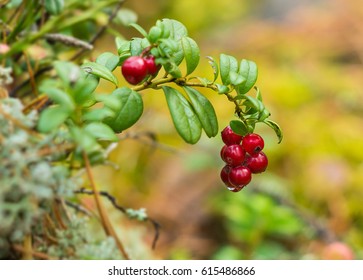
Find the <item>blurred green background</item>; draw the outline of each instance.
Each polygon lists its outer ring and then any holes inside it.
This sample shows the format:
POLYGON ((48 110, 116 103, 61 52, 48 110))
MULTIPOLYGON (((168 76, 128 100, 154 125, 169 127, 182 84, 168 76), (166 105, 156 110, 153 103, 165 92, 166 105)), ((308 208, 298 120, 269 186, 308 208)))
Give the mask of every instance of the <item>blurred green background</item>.
MULTIPOLYGON (((200 46, 202 57, 209 55, 218 59, 220 52, 255 61, 259 67, 259 77, 257 83, 272 114, 271 118, 280 124, 284 133, 284 141, 279 145, 272 129, 261 126, 256 129, 265 139, 265 151, 270 160, 267 172, 255 176, 250 185, 238 193, 229 192, 220 181, 219 174, 223 164, 218 154, 223 144, 219 135, 213 139, 204 138, 194 146, 187 145, 178 136, 171 121, 163 94, 158 91, 143 92, 145 111, 139 123, 127 132, 130 137, 122 141, 109 157, 113 165, 96 168, 97 181, 114 195, 124 206, 147 209, 148 214, 162 225, 160 239, 155 250, 150 249, 153 233, 153 227, 123 220, 115 214, 116 219, 125 230, 125 243, 132 247, 136 258, 185 259, 318 259, 329 258, 326 252, 330 242, 343 241, 354 253, 356 259, 363 258, 363 185, 363 94, 362 90, 363 66, 363 7, 360 0, 327 0, 323 1, 273 0, 248 1, 244 0, 172 0, 129 0, 125 6, 135 11, 139 16, 138 23, 148 30, 157 20, 165 17, 174 18, 184 23, 200 46)), ((204 91, 216 108, 221 130, 233 119, 233 106, 224 97, 210 91, 204 91)), ((108 51, 115 52, 111 35, 98 43, 97 52, 108 51)), ((211 77, 212 72, 205 58, 196 72, 202 76, 211 77)), ((125 28, 118 30, 127 38, 139 35, 133 30, 125 28)), ((106 82, 99 90, 109 91, 106 82)))

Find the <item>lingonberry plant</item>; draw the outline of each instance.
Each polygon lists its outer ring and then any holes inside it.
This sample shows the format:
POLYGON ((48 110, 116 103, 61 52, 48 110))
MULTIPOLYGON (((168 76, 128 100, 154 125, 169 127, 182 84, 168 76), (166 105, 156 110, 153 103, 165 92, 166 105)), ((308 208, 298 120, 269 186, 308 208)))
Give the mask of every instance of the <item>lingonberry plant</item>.
MULTIPOLYGON (((226 145, 220 153, 226 164, 221 173, 222 181, 234 192, 239 191, 251 181, 251 173, 261 173, 267 168, 267 158, 261 150, 264 146, 263 139, 254 132, 257 123, 266 124, 275 131, 280 142, 283 136, 278 125, 269 119, 270 115, 263 102, 261 92, 255 85, 257 78, 257 66, 253 61, 245 59, 240 60, 230 55, 220 54, 218 61, 208 55, 207 59, 212 67, 211 78, 196 76, 194 72, 200 61, 200 50, 196 41, 189 36, 187 28, 181 22, 166 18, 158 21, 147 31, 132 21, 134 17, 120 10, 124 1, 114 0, 81 2, 77 1, 64 2, 59 0, 31 1, 14 1, 0 4, 1 8, 0 97, 0 115, 5 137, 0 137, 1 153, 3 160, 0 199, 0 220, 5 222, 0 231, 0 250, 5 258, 18 257, 22 253, 45 259, 50 253, 59 258, 68 258, 69 252, 55 241, 62 236, 51 220, 56 219, 60 230, 71 229, 76 222, 68 214, 68 207, 84 211, 71 201, 80 195, 93 194, 105 233, 110 237, 125 259, 129 256, 112 225, 103 206, 101 196, 108 198, 116 208, 131 218, 151 222, 157 231, 159 225, 142 210, 126 209, 116 204, 115 199, 105 192, 99 192, 94 183, 91 166, 105 163, 109 147, 119 140, 119 135, 136 123, 142 115, 144 106, 140 92, 149 89, 163 92, 174 125, 178 133, 185 142, 192 144, 198 143, 203 130, 209 138, 217 136, 219 131, 217 116, 212 104, 197 88, 206 88, 217 94, 226 97, 226 101, 234 104, 235 119, 222 132, 222 139, 226 145), (115 39, 115 52, 103 52, 93 61, 83 56, 117 16, 140 32, 141 36, 127 40, 118 35, 115 39), (100 13, 108 16, 108 22, 93 35, 87 34, 81 39, 76 37, 86 20, 95 29, 95 20, 100 13), (79 168, 84 168, 88 177, 90 188, 78 188, 79 184, 69 183, 79 168), (101 79, 112 83, 115 89, 107 94, 99 94, 96 90, 101 79), (21 202, 25 197, 30 204, 35 202, 36 213, 26 217, 23 211, 32 211, 28 204, 19 208, 9 207, 21 202), (41 46, 44 53, 38 57, 31 57, 27 50, 34 45, 41 46), (131 86, 119 86, 119 81, 113 72, 120 68, 123 76, 131 86), (69 46, 81 49, 68 60, 61 59, 69 46), (44 173, 49 177, 58 176, 56 180, 40 180, 38 175, 44 173), (22 190, 16 197, 9 196, 14 186, 22 190), (21 158, 30 159, 21 166, 15 163, 21 158), (28 190, 28 186, 39 185, 33 192, 28 190), (28 180, 20 179, 26 173, 28 180), (50 251, 51 245, 59 249, 50 251), (115 7, 110 14, 108 7, 115 7), (60 172, 55 166, 63 167, 60 172), (56 49, 53 44, 61 44, 56 49)), ((82 250, 74 249, 71 258, 80 258, 82 250)))

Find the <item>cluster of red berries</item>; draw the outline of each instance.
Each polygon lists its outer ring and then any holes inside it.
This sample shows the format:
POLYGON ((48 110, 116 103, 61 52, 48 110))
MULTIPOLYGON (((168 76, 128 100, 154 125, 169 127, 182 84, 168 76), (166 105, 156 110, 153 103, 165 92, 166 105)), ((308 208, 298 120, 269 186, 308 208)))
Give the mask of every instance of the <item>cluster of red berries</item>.
POLYGON ((261 151, 264 147, 264 139, 259 135, 254 133, 248 134, 243 137, 234 133, 230 126, 227 126, 221 133, 222 139, 225 144, 221 150, 220 154, 222 159, 226 164, 221 171, 220 176, 222 180, 229 190, 233 192, 238 192, 252 180, 252 173, 261 173, 266 170, 268 163, 267 156, 261 151))
POLYGON ((161 66, 155 63, 155 56, 149 55, 144 57, 138 56, 132 56, 126 59, 123 64, 121 69, 123 75, 127 82, 133 85, 139 84, 142 81, 149 75, 154 76, 157 74, 161 66))

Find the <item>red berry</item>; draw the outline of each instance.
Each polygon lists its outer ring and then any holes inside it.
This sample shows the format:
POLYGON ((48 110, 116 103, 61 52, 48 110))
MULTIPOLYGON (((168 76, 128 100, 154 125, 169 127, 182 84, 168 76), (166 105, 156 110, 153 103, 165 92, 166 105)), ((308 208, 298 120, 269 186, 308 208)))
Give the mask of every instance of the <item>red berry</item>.
POLYGON ((250 154, 251 155, 256 154, 261 151, 264 147, 264 141, 262 137, 260 135, 252 133, 245 136, 242 141, 242 145, 246 152, 250 154))
POLYGON ((256 154, 251 156, 247 156, 246 164, 249 169, 250 169, 252 173, 261 173, 265 171, 268 165, 268 159, 264 152, 260 152, 256 154))
POLYGON ((250 169, 244 166, 239 166, 237 167, 231 168, 231 169, 228 175, 228 179, 230 183, 234 186, 239 187, 243 187, 250 183, 252 177, 250 169))
POLYGON ((231 184, 229 182, 228 175, 231 169, 232 168, 228 165, 225 165, 221 171, 220 175, 221 179, 226 186, 230 186, 231 184))
POLYGON ((223 161, 225 161, 224 154, 225 151, 228 146, 226 145, 224 145, 221 150, 220 152, 220 156, 223 161))
POLYGON ((226 126, 221 133, 221 136, 224 143, 229 146, 229 145, 240 144, 242 140, 243 137, 233 132, 233 131, 230 126, 226 126))
POLYGON ((226 147, 223 152, 222 159, 228 164, 232 166, 236 166, 240 165, 244 162, 245 158, 245 152, 241 145, 232 145, 226 147))
POLYGON ((143 58, 136 56, 132 56, 127 59, 124 62, 122 66, 122 73, 124 77, 130 84, 134 85, 138 84, 146 77, 148 73, 148 69, 146 64, 143 58))
POLYGON ((221 171, 220 175, 221 179, 227 188, 229 190, 233 192, 237 192, 241 190, 244 187, 237 186, 233 186, 229 181, 228 176, 232 167, 228 165, 225 165, 221 171))
POLYGON ((159 71, 161 67, 161 65, 157 65, 155 62, 155 57, 153 56, 148 56, 143 58, 146 64, 148 72, 150 75, 155 76, 159 71))

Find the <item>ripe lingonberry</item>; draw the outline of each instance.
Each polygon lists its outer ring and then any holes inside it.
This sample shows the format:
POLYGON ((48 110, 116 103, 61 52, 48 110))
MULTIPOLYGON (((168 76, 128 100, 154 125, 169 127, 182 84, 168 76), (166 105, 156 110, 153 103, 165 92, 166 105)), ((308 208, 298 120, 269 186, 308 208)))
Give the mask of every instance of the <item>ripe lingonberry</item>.
POLYGON ((224 145, 221 150, 220 152, 220 156, 223 161, 225 161, 224 154, 225 151, 228 146, 226 145, 224 145))
POLYGON ((131 56, 125 60, 122 66, 122 73, 124 77, 130 84, 134 85, 138 84, 146 77, 148 73, 148 69, 146 63, 144 59, 138 56, 131 56))
POLYGON ((230 126, 226 126, 221 133, 221 136, 224 143, 229 146, 229 145, 240 144, 242 140, 243 137, 233 132, 233 131, 230 126))
POLYGON ((150 55, 145 57, 144 56, 144 60, 147 66, 148 74, 155 76, 159 71, 161 67, 161 65, 157 65, 155 62, 155 57, 150 55))
POLYGON ((252 177, 250 169, 244 166, 240 166, 236 167, 232 167, 228 175, 228 179, 230 183, 231 184, 236 187, 243 187, 247 185, 251 181, 252 177))
POLYGON ((252 133, 245 136, 242 141, 242 145, 245 151, 251 155, 256 154, 261 151, 264 147, 264 142, 263 138, 259 135, 254 133, 252 133))
POLYGON ((225 165, 221 171, 220 175, 221 179, 225 185, 228 189, 229 190, 233 192, 237 192, 241 190, 244 187, 237 186, 233 186, 229 181, 228 176, 232 167, 228 165, 225 165))
POLYGON ((261 173, 265 171, 267 167, 268 163, 268 159, 264 152, 260 152, 254 155, 248 156, 247 157, 246 164, 249 169, 250 169, 252 173, 261 173))
POLYGON ((244 162, 245 158, 245 152, 241 145, 230 145, 225 148, 223 153, 222 158, 226 163, 232 166, 236 166, 240 165, 244 162))
POLYGON ((231 185, 229 182, 228 175, 231 169, 232 168, 228 165, 225 165, 221 171, 220 176, 220 177, 223 182, 227 187, 231 185))

